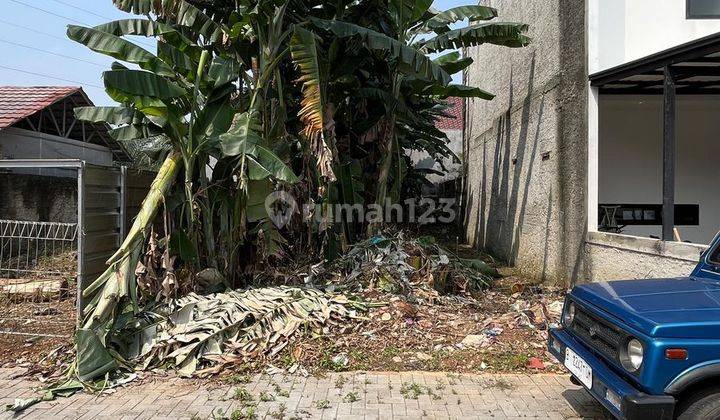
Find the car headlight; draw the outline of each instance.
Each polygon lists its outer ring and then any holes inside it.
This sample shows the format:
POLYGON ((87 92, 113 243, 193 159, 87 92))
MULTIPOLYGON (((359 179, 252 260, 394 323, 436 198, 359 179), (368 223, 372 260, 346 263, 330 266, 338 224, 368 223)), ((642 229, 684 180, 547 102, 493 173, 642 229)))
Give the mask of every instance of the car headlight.
POLYGON ((644 356, 644 349, 642 344, 639 340, 635 339, 628 340, 627 347, 625 353, 621 359, 622 364, 624 368, 631 372, 635 372, 640 369, 642 365, 644 356))
POLYGON ((575 317, 576 309, 575 305, 573 302, 569 302, 566 306, 563 315, 563 321, 565 325, 566 326, 570 326, 573 322, 575 317))

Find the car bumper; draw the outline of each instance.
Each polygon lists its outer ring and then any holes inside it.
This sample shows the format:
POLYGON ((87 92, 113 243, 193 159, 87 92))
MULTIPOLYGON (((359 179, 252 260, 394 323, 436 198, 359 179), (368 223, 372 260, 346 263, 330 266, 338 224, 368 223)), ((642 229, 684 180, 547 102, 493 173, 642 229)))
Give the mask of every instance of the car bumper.
POLYGON ((563 364, 565 360, 565 352, 568 347, 584 360, 592 369, 592 388, 582 385, 589 391, 591 395, 617 418, 630 420, 650 418, 664 420, 673 418, 676 400, 672 396, 662 395, 650 395, 643 393, 635 388, 618 375, 593 353, 566 331, 561 328, 549 330, 548 350, 563 364))

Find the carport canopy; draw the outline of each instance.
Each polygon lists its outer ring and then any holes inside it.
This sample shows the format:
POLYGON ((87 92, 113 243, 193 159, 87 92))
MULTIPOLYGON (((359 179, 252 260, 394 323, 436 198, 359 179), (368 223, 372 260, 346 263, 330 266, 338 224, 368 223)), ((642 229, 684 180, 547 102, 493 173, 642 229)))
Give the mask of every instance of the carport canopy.
POLYGON ((672 241, 674 237, 675 202, 676 142, 676 95, 709 95, 720 94, 720 32, 625 64, 590 75, 591 86, 596 87, 601 95, 663 95, 663 175, 662 240, 672 241))

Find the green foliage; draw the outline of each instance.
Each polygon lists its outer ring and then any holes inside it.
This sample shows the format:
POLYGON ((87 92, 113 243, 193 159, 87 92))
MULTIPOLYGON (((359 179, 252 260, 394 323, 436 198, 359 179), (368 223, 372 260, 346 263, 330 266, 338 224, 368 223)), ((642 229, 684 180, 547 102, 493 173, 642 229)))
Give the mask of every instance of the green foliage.
MULTIPOLYGON (((257 267, 274 264, 283 255, 333 256, 364 235, 363 222, 332 223, 328 218, 327 205, 382 203, 387 195, 396 200, 416 196, 431 171, 415 169, 409 157, 410 151, 424 152, 432 159, 456 158, 448 146, 447 136, 435 127, 435 120, 444 115, 447 97, 493 98, 479 87, 451 84, 451 75, 470 66, 473 61, 454 51, 431 60, 429 54, 459 47, 491 43, 512 47, 527 45, 526 24, 492 22, 498 11, 484 6, 463 6, 444 11, 433 10, 430 0, 391 0, 386 7, 366 2, 246 1, 112 0, 119 9, 139 16, 92 27, 68 26, 68 37, 99 53, 118 59, 102 76, 107 93, 119 106, 77 109, 78 119, 111 125, 110 134, 160 170, 125 241, 108 262, 108 269, 83 292, 89 300, 83 325, 105 348, 126 348, 118 334, 141 307, 193 291, 199 270, 214 269, 225 279, 225 286, 239 287, 252 283, 257 267), (271 192, 291 191, 299 203, 318 203, 320 217, 303 218, 300 211, 291 214, 287 225, 276 227, 268 218, 265 200, 271 192), (127 36, 141 36, 157 42, 153 53, 132 43, 127 36), (466 19, 470 25, 450 30, 466 19)), ((120 366, 130 365, 128 354, 112 351, 120 366)), ((85 350, 77 355, 82 372, 89 360, 85 350)), ((328 360, 327 369, 345 369, 328 360)))

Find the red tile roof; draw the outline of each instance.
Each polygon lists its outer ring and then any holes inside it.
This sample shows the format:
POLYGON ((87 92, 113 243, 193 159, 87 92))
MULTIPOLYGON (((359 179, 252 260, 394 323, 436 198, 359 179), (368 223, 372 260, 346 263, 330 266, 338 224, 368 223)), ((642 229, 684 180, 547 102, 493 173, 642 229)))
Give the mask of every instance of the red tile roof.
POLYGON ((0 86, 0 129, 6 128, 56 102, 81 90, 81 87, 35 86, 31 87, 9 86, 0 86))
POLYGON ((450 97, 446 101, 450 103, 450 108, 446 109, 445 113, 450 115, 455 118, 442 117, 436 120, 435 126, 441 130, 462 130, 464 122, 463 117, 463 98, 450 97))

